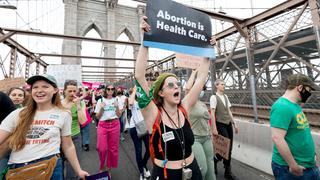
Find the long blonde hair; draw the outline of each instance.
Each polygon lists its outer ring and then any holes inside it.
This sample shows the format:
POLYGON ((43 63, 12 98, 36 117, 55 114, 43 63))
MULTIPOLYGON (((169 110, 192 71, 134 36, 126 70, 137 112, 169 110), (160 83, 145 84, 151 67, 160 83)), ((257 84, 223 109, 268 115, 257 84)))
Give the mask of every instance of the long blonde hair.
MULTIPOLYGON (((19 114, 19 119, 18 124, 10 136, 8 140, 9 142, 9 146, 12 150, 16 151, 20 150, 24 148, 26 144, 26 137, 29 130, 33 122, 37 107, 37 105, 35 101, 30 97, 24 109, 23 108, 19 114)), ((60 109, 66 110, 65 109, 61 103, 60 98, 59 91, 52 96, 51 103, 60 109)))

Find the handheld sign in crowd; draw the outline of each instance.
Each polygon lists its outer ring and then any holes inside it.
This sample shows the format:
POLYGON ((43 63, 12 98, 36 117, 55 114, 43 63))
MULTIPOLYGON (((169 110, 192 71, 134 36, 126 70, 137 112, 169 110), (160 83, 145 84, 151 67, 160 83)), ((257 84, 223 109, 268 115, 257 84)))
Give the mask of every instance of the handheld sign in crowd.
POLYGON ((196 56, 200 56, 204 57, 215 58, 215 54, 214 50, 210 44, 211 34, 211 30, 212 28, 210 18, 207 14, 200 12, 188 7, 170 0, 147 0, 146 16, 148 17, 147 22, 151 27, 151 31, 144 34, 144 39, 143 44, 145 46, 163 49, 196 56))
POLYGON ((224 158, 228 160, 229 158, 230 139, 227 138, 220 135, 214 135, 213 138, 214 149, 215 153, 219 154, 220 155, 224 158))
POLYGON ((86 180, 111 180, 111 179, 107 171, 106 171, 104 172, 103 172, 96 174, 88 176, 86 176, 86 180))
POLYGON ((193 69, 197 69, 200 65, 200 64, 203 59, 202 57, 195 56, 183 54, 177 53, 175 53, 175 62, 178 68, 179 67, 193 69))
POLYGON ((3 80, 0 80, 0 91, 4 91, 8 90, 13 87, 21 87, 26 84, 26 82, 24 78, 22 77, 18 77, 16 78, 7 78, 3 80))
MULTIPOLYGON (((81 78, 82 70, 81 65, 77 65, 61 64, 56 64, 48 66, 47 71, 47 73, 55 77, 57 81, 57 84, 58 88, 62 89, 64 88, 64 84, 66 80, 75 80, 78 82, 82 82, 82 76, 81 78)), ((80 85, 79 83, 78 85, 80 85)))

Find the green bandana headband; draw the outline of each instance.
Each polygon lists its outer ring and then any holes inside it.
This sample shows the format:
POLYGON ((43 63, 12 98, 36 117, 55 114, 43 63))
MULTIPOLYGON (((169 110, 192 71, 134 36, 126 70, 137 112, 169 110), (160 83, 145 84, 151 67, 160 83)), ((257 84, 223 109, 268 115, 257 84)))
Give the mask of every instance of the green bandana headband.
MULTIPOLYGON (((154 82, 152 86, 154 87, 153 96, 155 100, 157 100, 159 96, 158 94, 160 90, 163 85, 164 82, 166 78, 171 77, 175 77, 177 80, 178 78, 175 74, 169 73, 163 73, 159 75, 155 82, 154 82)), ((151 89, 153 89, 152 87, 151 89)))

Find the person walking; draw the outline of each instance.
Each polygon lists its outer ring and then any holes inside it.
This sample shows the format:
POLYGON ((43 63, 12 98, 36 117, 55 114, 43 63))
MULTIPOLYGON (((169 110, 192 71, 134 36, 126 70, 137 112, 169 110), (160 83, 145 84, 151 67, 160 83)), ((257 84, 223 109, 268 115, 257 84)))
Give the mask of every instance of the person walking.
POLYGON ((119 120, 120 114, 119 106, 116 98, 115 97, 115 87, 111 84, 105 87, 105 91, 102 98, 98 100, 95 111, 96 115, 99 120, 97 131, 97 149, 99 157, 100 163, 99 167, 99 171, 102 172, 106 170, 110 173, 108 174, 111 175, 111 168, 117 168, 118 164, 120 133, 120 124, 119 120))
POLYGON ((93 111, 96 109, 96 105, 99 100, 100 99, 102 98, 104 93, 105 87, 104 85, 100 85, 92 94, 92 99, 93 113, 93 117, 94 121, 93 121, 95 124, 97 129, 99 121, 100 120, 96 117, 96 113, 93 111))
POLYGON ((145 180, 150 177, 150 172, 147 167, 147 163, 150 157, 149 148, 149 133, 146 134, 140 137, 138 136, 135 124, 137 124, 144 120, 137 102, 136 99, 136 87, 132 88, 134 89, 130 89, 129 93, 130 95, 128 100, 129 108, 130 109, 132 114, 131 118, 129 122, 129 132, 131 137, 134 144, 135 150, 136 160, 138 167, 140 175, 140 180, 145 180), (145 148, 145 152, 143 157, 142 155, 142 143, 143 141, 145 148))
MULTIPOLYGON (((66 80, 64 84, 64 98, 62 101, 62 105, 71 112, 72 117, 71 126, 71 134, 72 140, 75 146, 76 151, 78 156, 78 158, 81 162, 82 154, 81 152, 82 146, 80 130, 80 124, 84 124, 87 120, 86 115, 86 107, 84 102, 80 100, 80 98, 76 96, 77 90, 78 90, 77 85, 77 81, 75 80, 66 80)), ((73 170, 71 164, 71 162, 67 161, 66 164, 66 179, 70 180, 74 179, 78 179, 77 175, 73 170)))
POLYGON ((124 94, 123 89, 119 87, 119 88, 116 89, 116 98, 119 104, 120 116, 119 118, 120 122, 120 140, 123 141, 126 139, 123 136, 123 132, 125 127, 126 121, 126 113, 125 111, 127 107, 127 98, 124 94))
MULTIPOLYGON (((210 115, 207 108, 206 104, 199 100, 204 96, 204 90, 207 88, 204 86, 199 96, 199 98, 195 105, 192 108, 189 114, 189 119, 191 123, 195 141, 192 147, 192 150, 198 163, 202 176, 204 180, 215 180, 216 178, 214 172, 214 164, 212 160, 214 156, 214 153, 212 141, 212 135, 209 123, 210 115)), ((194 83, 197 72, 196 70, 193 70, 190 76, 185 88, 186 94, 188 94, 194 83)))
MULTIPOLYGON (((199 68, 199 73, 194 85, 186 96, 181 101, 181 83, 176 75, 169 73, 160 74, 153 84, 151 88, 149 88, 148 83, 145 77, 147 64, 148 48, 141 45, 139 50, 135 67, 135 74, 137 90, 138 103, 145 121, 151 134, 150 141, 150 153, 154 164, 151 177, 152 180, 173 179, 180 179, 184 176, 189 179, 196 180, 201 180, 202 176, 200 170, 192 152, 192 146, 194 142, 194 137, 188 118, 188 114, 193 106, 196 102, 204 84, 209 70, 209 60, 204 58, 199 68)), ((141 20, 140 28, 142 33, 150 31, 150 25, 146 22, 147 18, 145 15, 141 20)))
POLYGON ((305 103, 311 95, 313 90, 320 89, 308 76, 301 74, 293 74, 286 79, 286 92, 272 105, 270 113, 270 121, 272 137, 274 144, 272 158, 272 169, 276 180, 320 180, 319 167, 316 166, 315 155, 316 155, 314 142, 311 133, 310 126, 308 120, 301 107, 301 103, 305 103))
POLYGON ((233 139, 233 127, 234 129, 236 134, 237 134, 239 130, 238 129, 233 119, 234 119, 232 113, 230 109, 231 108, 231 104, 227 96, 224 92, 225 90, 225 85, 223 80, 219 79, 217 79, 214 84, 215 84, 216 90, 216 95, 212 95, 210 98, 211 117, 212 121, 212 131, 213 135, 221 135, 229 139, 230 139, 229 155, 228 159, 224 159, 223 157, 218 154, 215 155, 214 160, 215 173, 217 174, 217 163, 223 159, 224 169, 225 167, 224 177, 227 179, 232 180, 237 179, 235 175, 234 176, 231 170, 231 159, 233 139))
POLYGON ((89 151, 90 137, 90 125, 92 121, 91 117, 92 107, 92 101, 91 92, 89 89, 85 88, 84 91, 84 96, 83 101, 85 102, 86 110, 85 109, 86 115, 86 121, 85 123, 80 125, 80 129, 82 142, 82 149, 85 151, 89 151))
POLYGON ((13 150, 10 155, 9 163, 9 170, 6 175, 6 179, 25 179, 32 178, 29 176, 33 173, 32 177, 45 176, 45 179, 59 180, 63 180, 62 169, 62 161, 60 157, 60 146, 62 149, 74 170, 81 179, 83 179, 90 174, 81 169, 71 137, 71 115, 61 104, 57 86, 57 82, 53 76, 47 74, 31 76, 26 82, 31 85, 31 97, 27 103, 26 107, 15 110, 4 119, 0 126, 0 146, 5 146, 8 139, 9 148, 13 150), (47 168, 37 169, 40 167, 39 163, 44 163, 47 168), (14 172, 24 169, 24 171, 17 173, 14 172), (30 170, 29 173, 22 173, 30 170))

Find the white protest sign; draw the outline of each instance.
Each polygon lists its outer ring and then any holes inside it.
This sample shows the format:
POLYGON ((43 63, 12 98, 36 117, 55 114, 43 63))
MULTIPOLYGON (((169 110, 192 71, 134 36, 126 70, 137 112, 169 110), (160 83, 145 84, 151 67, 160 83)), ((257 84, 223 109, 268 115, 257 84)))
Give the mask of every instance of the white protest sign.
POLYGON ((201 62, 203 59, 203 58, 190 55, 183 54, 177 53, 175 53, 175 58, 176 56, 175 62, 177 66, 178 67, 194 69, 196 69, 200 66, 201 62))
POLYGON ((76 80, 78 83, 78 87, 82 81, 82 72, 81 65, 49 65, 47 68, 47 74, 49 74, 55 77, 57 81, 58 84, 57 84, 59 88, 63 88, 64 84, 66 80, 76 80))

